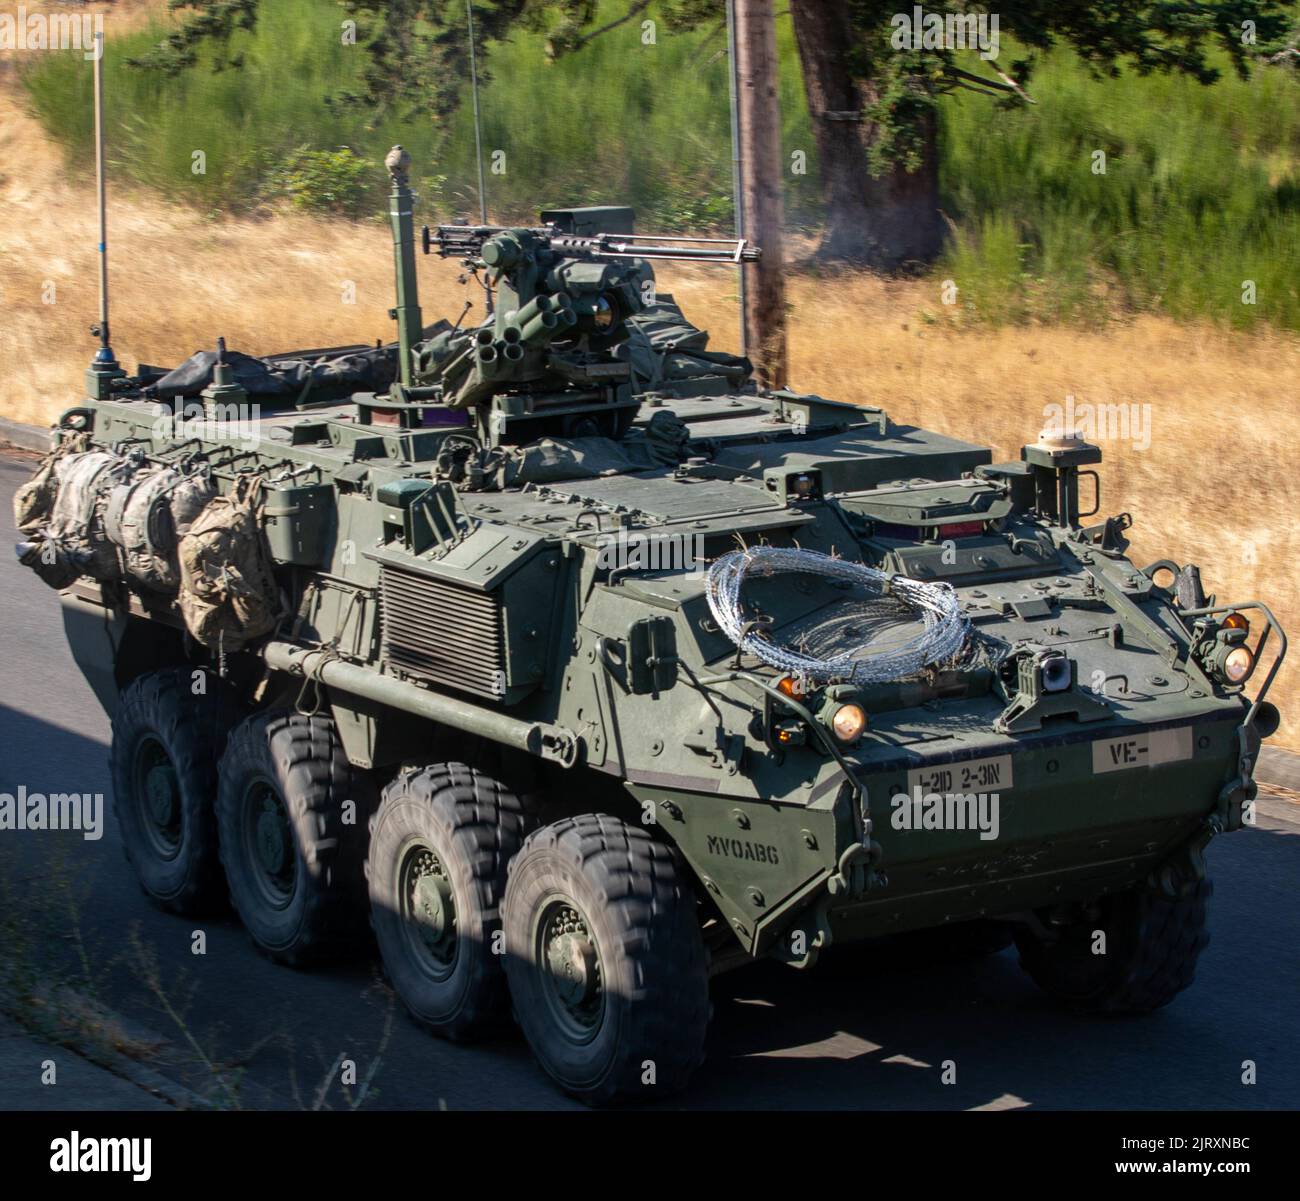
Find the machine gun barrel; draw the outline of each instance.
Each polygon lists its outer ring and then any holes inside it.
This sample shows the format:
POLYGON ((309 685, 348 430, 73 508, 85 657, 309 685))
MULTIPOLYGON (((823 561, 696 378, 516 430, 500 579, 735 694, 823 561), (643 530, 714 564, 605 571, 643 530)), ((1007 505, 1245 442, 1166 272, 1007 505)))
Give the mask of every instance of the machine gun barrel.
POLYGON ((761 252, 759 248, 749 245, 745 239, 714 239, 674 236, 597 234, 590 237, 579 237, 559 234, 550 236, 553 249, 583 251, 598 256, 642 258, 647 259, 733 263, 758 261, 761 252))
MULTIPOLYGON (((619 258, 730 263, 753 262, 760 258, 761 250, 742 239, 700 238, 668 235, 617 235, 600 233, 588 236, 566 234, 551 226, 530 228, 526 231, 555 251, 576 257, 619 258)), ((432 230, 426 226, 423 231, 423 248, 425 253, 436 253, 441 257, 478 258, 485 243, 494 236, 511 231, 512 227, 476 225, 441 225, 432 230)))

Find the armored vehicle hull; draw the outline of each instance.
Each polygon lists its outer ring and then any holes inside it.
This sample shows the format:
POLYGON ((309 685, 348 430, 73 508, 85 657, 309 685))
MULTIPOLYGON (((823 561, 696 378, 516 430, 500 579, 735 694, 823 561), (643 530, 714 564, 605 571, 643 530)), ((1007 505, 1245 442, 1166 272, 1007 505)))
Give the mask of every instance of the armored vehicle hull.
POLYGON ((807 968, 826 947, 944 926, 986 949, 1014 936, 1033 978, 1068 1004, 1095 1011, 1156 1009, 1189 983, 1205 939, 1206 844, 1249 821, 1257 748, 1278 722, 1265 696, 1281 657, 1254 681, 1264 642, 1285 650, 1285 636, 1263 603, 1205 598, 1196 568, 1163 561, 1140 568, 1125 555, 1128 514, 1086 525, 1078 494, 1100 453, 1065 430, 1038 439, 1015 462, 994 463, 989 449, 892 421, 881 410, 753 387, 734 361, 693 343, 694 369, 667 370, 679 337, 651 338, 681 315, 658 304, 642 248, 578 236, 584 210, 557 210, 543 231, 439 230, 496 289, 496 315, 476 330, 421 329, 403 257, 411 242, 401 165, 394 171, 399 280, 398 380, 346 403, 253 407, 219 356, 199 414, 157 394, 158 373, 92 375, 92 397, 66 413, 42 481, 20 497, 21 556, 61 592, 71 650, 113 720, 115 801, 128 853, 149 895, 172 910, 198 913, 230 896, 259 949, 298 965, 347 952, 368 914, 393 985, 415 1018, 445 1037, 472 1038, 516 1016, 542 1065, 564 1089, 594 1104, 654 1097, 683 1086, 704 1054, 708 975, 764 955, 807 968), (207 505, 182 521, 171 501, 180 478, 205 482, 207 505), (638 382, 624 340, 639 320, 655 378, 638 382), (131 494, 152 497, 130 524, 131 494))

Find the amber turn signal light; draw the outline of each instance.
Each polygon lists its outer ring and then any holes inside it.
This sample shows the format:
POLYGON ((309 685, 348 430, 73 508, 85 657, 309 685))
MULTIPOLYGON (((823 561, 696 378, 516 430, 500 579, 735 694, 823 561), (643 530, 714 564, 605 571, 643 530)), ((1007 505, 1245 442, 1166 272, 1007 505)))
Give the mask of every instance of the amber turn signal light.
POLYGON ((795 676, 787 675, 778 680, 777 689, 783 696, 796 701, 802 700, 806 694, 803 683, 795 676))

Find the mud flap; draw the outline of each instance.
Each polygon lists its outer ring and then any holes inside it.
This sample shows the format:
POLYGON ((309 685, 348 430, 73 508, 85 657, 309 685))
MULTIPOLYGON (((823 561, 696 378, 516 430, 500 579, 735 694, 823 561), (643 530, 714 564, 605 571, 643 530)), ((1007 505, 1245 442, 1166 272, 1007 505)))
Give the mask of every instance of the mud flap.
POLYGON ((126 633, 128 619, 125 614, 82 599, 67 591, 60 595, 65 633, 73 658, 110 720, 115 713, 119 691, 116 678, 116 653, 126 633))

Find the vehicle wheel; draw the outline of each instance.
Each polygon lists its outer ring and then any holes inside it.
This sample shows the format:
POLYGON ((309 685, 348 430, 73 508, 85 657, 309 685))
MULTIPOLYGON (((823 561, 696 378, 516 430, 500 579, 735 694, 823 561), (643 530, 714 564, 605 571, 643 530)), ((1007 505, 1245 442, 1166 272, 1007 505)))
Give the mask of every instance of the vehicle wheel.
POLYGON ((116 815, 125 854, 147 896, 164 910, 189 915, 221 912, 228 898, 219 857, 214 805, 217 789, 217 762, 239 711, 225 683, 204 672, 206 693, 195 695, 196 668, 155 670, 137 678, 121 692, 113 719, 110 761, 116 815))
POLYGON ((597 1105, 656 1098, 681 1090, 703 1058, 709 1012, 707 963, 693 892, 672 848, 608 815, 590 814, 560 821, 532 833, 512 864, 505 899, 506 969, 516 1016, 540 1064, 564 1090, 586 1103, 597 1105))
POLYGON ((363 868, 366 824, 373 807, 370 777, 351 768, 330 718, 277 711, 254 714, 231 732, 220 766, 217 808, 221 852, 233 904, 255 944, 275 961, 297 966, 334 958, 352 947, 364 925, 363 868))
POLYGON ((390 982, 414 1019, 442 1037, 464 1041, 508 1023, 508 995, 501 964, 500 909, 509 861, 523 843, 528 823, 522 800, 493 778, 466 765, 451 762, 402 772, 387 786, 373 821, 367 867, 372 924, 390 982))
POLYGON ((1060 928, 1058 941, 1048 943, 1028 930, 1017 934, 1022 966, 1043 990, 1080 1011, 1111 1014, 1149 1012, 1166 1004, 1193 982, 1197 960, 1210 940, 1206 927, 1206 905, 1214 888, 1207 877, 1185 898, 1171 899, 1144 888, 1102 900, 1099 915, 1060 928), (1104 932, 1106 954, 1094 954, 1095 935, 1104 932))

